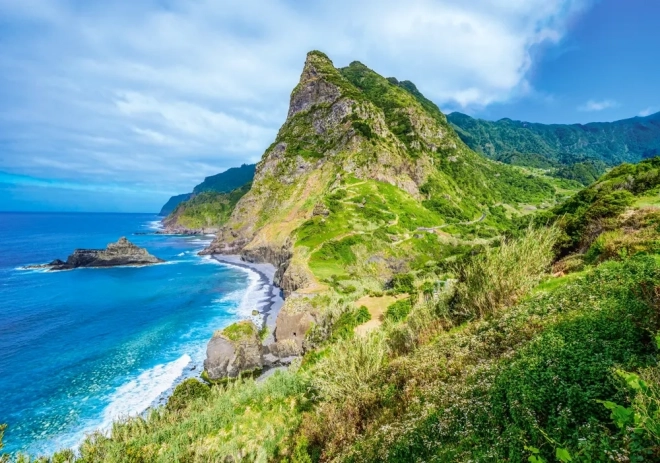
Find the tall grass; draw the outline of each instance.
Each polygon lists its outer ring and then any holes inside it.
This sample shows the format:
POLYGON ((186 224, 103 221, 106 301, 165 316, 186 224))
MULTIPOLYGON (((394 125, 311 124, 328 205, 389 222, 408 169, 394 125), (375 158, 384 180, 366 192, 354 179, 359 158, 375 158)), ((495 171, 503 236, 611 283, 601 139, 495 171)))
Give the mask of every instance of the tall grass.
POLYGON ((312 370, 312 384, 318 391, 321 397, 328 400, 335 400, 340 401, 357 394, 368 386, 370 378, 379 372, 385 363, 388 351, 384 332, 376 331, 365 337, 358 336, 341 340, 332 346, 326 356, 319 361, 312 370))
POLYGON ((549 267, 553 258, 553 247, 559 234, 557 228, 536 228, 529 227, 523 237, 516 240, 504 240, 499 247, 486 249, 483 253, 475 257, 469 262, 457 268, 458 278, 454 300, 452 304, 452 315, 460 320, 482 318, 504 307, 515 304, 518 299, 537 284, 549 267))
POLYGON ((252 380, 239 380, 224 388, 214 387, 203 394, 193 394, 187 405, 180 401, 175 407, 162 407, 154 410, 146 417, 131 418, 115 423, 109 435, 97 432, 87 437, 80 447, 78 456, 68 450, 59 452, 51 457, 32 460, 28 457, 19 457, 21 463, 35 462, 52 463, 146 463, 251 461, 264 463, 288 454, 289 438, 299 426, 308 386, 295 367, 289 371, 279 372, 260 384, 252 380))

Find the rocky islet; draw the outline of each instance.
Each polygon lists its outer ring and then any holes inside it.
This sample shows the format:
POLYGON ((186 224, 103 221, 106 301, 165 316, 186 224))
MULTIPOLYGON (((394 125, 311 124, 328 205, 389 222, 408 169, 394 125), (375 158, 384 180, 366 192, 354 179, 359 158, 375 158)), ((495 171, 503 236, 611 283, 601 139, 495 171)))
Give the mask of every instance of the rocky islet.
POLYGON ((157 264, 165 261, 150 254, 147 250, 132 243, 125 237, 121 237, 116 243, 109 243, 105 249, 77 249, 64 261, 57 259, 47 264, 33 265, 24 267, 27 269, 47 269, 52 271, 63 270, 69 270, 82 267, 91 268, 125 266, 137 266, 157 264))

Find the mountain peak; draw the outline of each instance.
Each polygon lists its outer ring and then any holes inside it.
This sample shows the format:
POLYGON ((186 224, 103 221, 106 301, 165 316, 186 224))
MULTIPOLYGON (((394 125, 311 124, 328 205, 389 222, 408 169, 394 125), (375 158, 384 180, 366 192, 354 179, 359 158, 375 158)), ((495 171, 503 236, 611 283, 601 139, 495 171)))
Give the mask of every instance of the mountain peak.
POLYGON ((292 92, 288 117, 290 118, 299 113, 307 110, 316 104, 327 103, 332 103, 341 97, 342 89, 349 85, 334 66, 331 60, 322 52, 315 50, 308 53, 306 59, 300 79, 298 84, 292 92))

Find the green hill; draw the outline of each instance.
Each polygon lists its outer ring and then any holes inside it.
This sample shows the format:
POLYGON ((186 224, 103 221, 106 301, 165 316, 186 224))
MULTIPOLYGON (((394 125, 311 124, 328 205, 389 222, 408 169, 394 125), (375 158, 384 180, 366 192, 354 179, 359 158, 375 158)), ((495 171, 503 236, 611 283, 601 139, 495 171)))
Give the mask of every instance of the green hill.
POLYGON ((239 199, 250 189, 251 184, 247 183, 241 187, 227 193, 221 193, 213 191, 204 191, 193 195, 188 199, 180 203, 163 221, 163 225, 172 232, 196 230, 211 233, 226 223, 239 199))
POLYGON ((170 198, 167 202, 161 209, 158 216, 166 216, 172 213, 180 203, 189 199, 192 195, 190 192, 185 194, 177 195, 170 198))
POLYGON ((161 210, 159 216, 167 216, 173 213, 179 204, 187 200, 196 195, 207 192, 218 193, 228 193, 241 187, 251 182, 254 176, 255 168, 255 164, 243 164, 242 166, 228 169, 221 173, 211 176, 205 178, 203 182, 195 186, 192 193, 178 195, 171 197, 161 210))
MULTIPOLYGON (((277 269, 276 280, 287 296, 276 318, 271 344, 237 346, 237 360, 247 348, 266 354, 299 355, 290 367, 259 380, 249 377, 205 383, 190 378, 177 387, 167 405, 115 424, 110 435, 95 432, 80 445, 78 456, 65 450, 48 461, 105 462, 244 461, 301 463, 322 462, 489 462, 660 461, 660 157, 618 166, 577 193, 571 180, 545 176, 542 170, 502 164, 472 151, 453 130, 446 117, 409 82, 381 76, 359 62, 338 70, 323 52, 309 52, 300 81, 292 92, 287 120, 257 166, 252 185, 217 198, 202 193, 188 202, 202 222, 209 203, 220 201, 213 214, 226 220, 206 253, 240 254, 246 261, 272 263, 277 269)), ((595 175, 588 165, 578 175, 595 175)))
POLYGON ((461 113, 455 112, 448 115, 448 119, 463 141, 474 150, 494 159, 502 159, 512 155, 527 157, 533 159, 539 156, 544 159, 569 165, 584 158, 588 158, 605 162, 608 166, 614 166, 624 162, 637 162, 643 159, 655 156, 660 153, 660 113, 644 117, 637 117, 613 122, 563 125, 559 124, 540 124, 502 119, 498 121, 489 121, 473 118, 461 113))
POLYGON ((230 168, 223 172, 212 176, 206 177, 203 182, 196 186, 193 190, 193 194, 199 194, 205 192, 227 193, 243 186, 252 181, 255 171, 255 164, 244 164, 239 167, 230 168))
POLYGON ((287 292, 305 288, 337 287, 336 278, 346 279, 339 287, 350 288, 360 284, 363 271, 355 268, 360 252, 373 260, 390 263, 382 271, 381 284, 397 269, 423 266, 426 261, 448 257, 460 248, 442 245, 442 241, 491 239, 506 229, 512 217, 524 213, 523 207, 548 207, 554 203, 559 192, 552 180, 529 171, 489 160, 473 152, 461 141, 437 107, 421 95, 411 83, 384 78, 357 61, 342 69, 336 69, 328 58, 319 51, 308 55, 300 82, 292 92, 289 114, 276 139, 258 164, 252 188, 238 204, 231 218, 207 252, 242 253, 245 259, 283 264, 282 284, 287 292))

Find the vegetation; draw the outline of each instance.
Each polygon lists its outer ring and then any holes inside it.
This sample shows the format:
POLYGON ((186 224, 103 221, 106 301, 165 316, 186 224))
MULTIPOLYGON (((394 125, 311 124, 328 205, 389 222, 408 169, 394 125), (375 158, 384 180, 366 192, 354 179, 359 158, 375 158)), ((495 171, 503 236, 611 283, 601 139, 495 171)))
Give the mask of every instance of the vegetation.
POLYGON ((256 165, 250 165, 244 164, 240 167, 236 168, 231 168, 219 174, 205 178, 205 180, 194 188, 192 193, 178 195, 171 197, 161 210, 159 216, 169 216, 181 203, 190 199, 194 196, 205 192, 212 193, 228 193, 252 182, 256 169, 256 165))
POLYGON ((246 184, 239 188, 228 193, 204 192, 194 195, 189 199, 179 204, 173 212, 165 219, 164 223, 169 226, 177 226, 189 229, 216 228, 227 222, 236 205, 242 196, 246 194, 250 188, 250 184, 246 184))
MULTIPOLYGON (((97 433, 84 440, 79 455, 57 454, 50 461, 100 462, 243 461, 302 463, 337 461, 357 462, 460 461, 482 462, 653 461, 660 459, 658 347, 654 340, 660 331, 660 157, 617 167, 593 182, 603 163, 582 157, 565 162, 564 153, 528 149, 509 153, 513 166, 483 158, 466 147, 440 111, 409 82, 383 78, 358 62, 338 71, 324 54, 316 51, 309 54, 307 71, 328 95, 290 115, 266 155, 268 166, 236 208, 237 201, 249 187, 222 194, 201 192, 174 212, 178 220, 219 225, 232 213, 227 229, 270 252, 291 254, 285 276, 303 288, 285 306, 296 314, 306 309, 314 321, 302 344, 305 352, 300 362, 259 382, 249 378, 210 386, 190 380, 179 385, 167 405, 140 417, 117 422, 108 436, 97 433), (591 183, 572 197, 578 183, 591 183)), ((233 341, 258 334, 252 323, 237 323, 222 332, 233 341)), ((292 102, 308 94, 305 80, 293 91, 292 102)), ((564 147, 580 127, 559 131, 564 147)), ((506 135, 515 138, 520 127, 509 120, 506 135)), ((546 140, 537 134, 538 148, 546 140)))
POLYGON ((636 162, 660 154, 660 115, 656 114, 645 117, 639 117, 608 123, 597 123, 565 125, 556 124, 548 125, 516 121, 504 119, 494 122, 471 118, 467 115, 455 112, 448 115, 448 119, 463 141, 472 149, 494 159, 500 159, 504 156, 521 154, 526 155, 535 155, 553 161, 569 160, 576 157, 584 157, 605 162, 609 167, 625 162, 636 162))
POLYGON ((254 177, 256 168, 256 164, 244 164, 239 167, 230 168, 223 172, 212 176, 206 177, 203 182, 196 186, 193 190, 193 195, 198 195, 205 192, 227 193, 240 188, 247 184, 251 183, 254 177))

